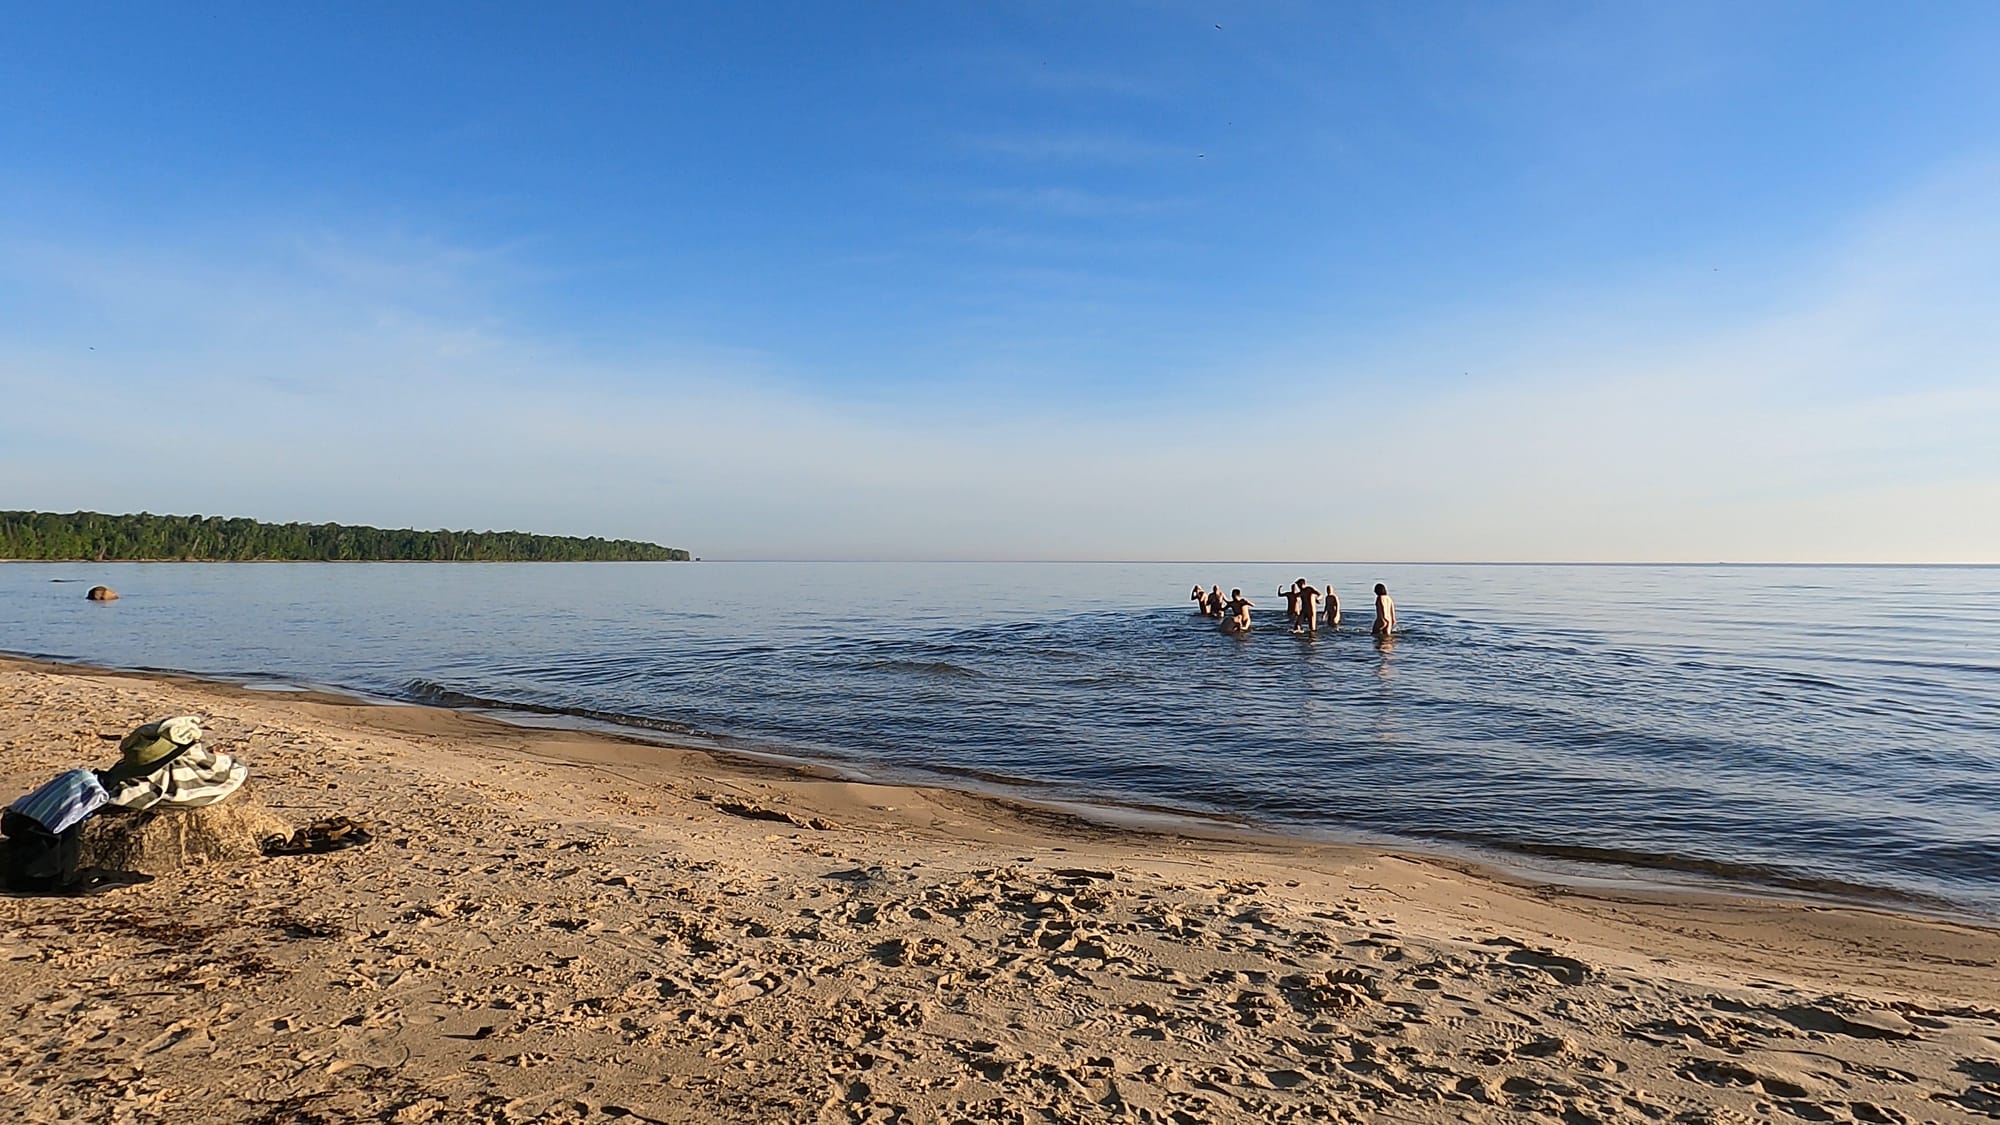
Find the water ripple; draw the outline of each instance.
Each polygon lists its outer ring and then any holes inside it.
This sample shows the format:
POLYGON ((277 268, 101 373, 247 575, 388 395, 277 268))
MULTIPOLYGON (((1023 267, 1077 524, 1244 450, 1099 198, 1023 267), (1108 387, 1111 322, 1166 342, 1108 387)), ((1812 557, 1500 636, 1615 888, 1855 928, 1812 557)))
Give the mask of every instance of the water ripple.
POLYGON ((888 775, 952 778, 1241 819, 1276 829, 1427 839, 1562 859, 1683 871, 1789 888, 1889 894, 2000 913, 2000 600, 2000 571, 1985 568, 1397 567, 1294 564, 835 564, 430 566, 14 565, 0 569, 0 648, 102 663, 330 685, 523 717, 622 723, 683 737, 843 759, 888 775), (1349 593, 1346 629, 1291 637, 1279 610, 1260 606, 1250 638, 1230 639, 1174 601, 1193 581, 1267 591, 1301 573, 1349 593), (1381 579, 1397 591, 1405 629, 1386 647, 1368 636, 1355 595, 1381 579), (87 607, 49 580, 106 582, 127 595, 112 607, 87 607), (805 604, 771 599, 771 589, 814 591, 805 604))

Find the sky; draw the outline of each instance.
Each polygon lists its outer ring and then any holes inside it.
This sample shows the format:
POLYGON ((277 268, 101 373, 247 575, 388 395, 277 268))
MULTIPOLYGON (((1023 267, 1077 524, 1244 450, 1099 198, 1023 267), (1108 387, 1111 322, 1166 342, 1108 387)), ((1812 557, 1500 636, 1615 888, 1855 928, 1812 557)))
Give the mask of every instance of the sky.
POLYGON ((716 558, 2000 562, 2000 6, 1989 3, 1340 3, 36 4, 0 3, 0 508, 170 513, 641 538, 716 558))

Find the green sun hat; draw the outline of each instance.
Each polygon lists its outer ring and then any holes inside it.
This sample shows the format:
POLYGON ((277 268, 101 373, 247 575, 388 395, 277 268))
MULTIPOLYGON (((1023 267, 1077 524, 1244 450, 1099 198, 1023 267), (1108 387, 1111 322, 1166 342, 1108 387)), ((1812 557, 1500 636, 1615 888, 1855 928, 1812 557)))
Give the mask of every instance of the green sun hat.
POLYGON ((120 741, 120 761, 103 774, 105 781, 122 781, 146 776, 163 767, 200 742, 202 735, 198 719, 192 716, 179 716, 143 725, 130 732, 120 741))

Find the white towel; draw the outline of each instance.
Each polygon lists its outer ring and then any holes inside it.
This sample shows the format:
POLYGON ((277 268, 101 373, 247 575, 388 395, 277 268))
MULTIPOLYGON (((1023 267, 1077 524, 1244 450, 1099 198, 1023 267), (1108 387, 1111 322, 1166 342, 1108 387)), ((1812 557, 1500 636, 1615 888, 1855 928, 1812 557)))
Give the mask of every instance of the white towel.
POLYGON ((132 811, 154 808, 196 808, 214 804, 233 794, 247 778, 247 766, 197 743, 153 773, 127 781, 110 794, 110 803, 132 811))

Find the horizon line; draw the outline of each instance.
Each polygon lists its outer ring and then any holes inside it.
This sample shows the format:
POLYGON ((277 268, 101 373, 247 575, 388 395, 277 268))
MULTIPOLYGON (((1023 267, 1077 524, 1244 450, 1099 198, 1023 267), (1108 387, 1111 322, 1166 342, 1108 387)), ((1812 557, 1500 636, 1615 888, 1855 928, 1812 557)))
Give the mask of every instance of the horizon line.
POLYGON ((1110 565, 1168 565, 1447 566, 1650 567, 1712 568, 1717 567, 1767 568, 1790 567, 1869 568, 2000 568, 2000 561, 1960 562, 1936 561, 1797 561, 1775 560, 1722 561, 1584 560, 1437 560, 1157 559, 1007 558, 848 557, 699 557, 684 561, 747 563, 888 563, 977 564, 988 563, 1110 565))

